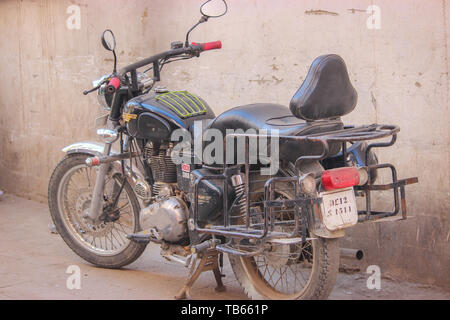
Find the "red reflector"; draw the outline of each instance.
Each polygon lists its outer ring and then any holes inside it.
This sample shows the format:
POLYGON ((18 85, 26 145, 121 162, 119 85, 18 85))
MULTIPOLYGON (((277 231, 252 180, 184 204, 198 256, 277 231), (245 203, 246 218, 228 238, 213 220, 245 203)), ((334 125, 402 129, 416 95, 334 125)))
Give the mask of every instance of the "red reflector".
POLYGON ((100 164, 100 160, 99 157, 95 157, 91 158, 92 160, 92 166, 98 166, 100 164))
POLYGON ((322 172, 321 183, 325 190, 331 190, 345 188, 357 185, 359 184, 360 180, 359 174, 357 169, 353 167, 345 167, 341 168, 333 169, 322 172))

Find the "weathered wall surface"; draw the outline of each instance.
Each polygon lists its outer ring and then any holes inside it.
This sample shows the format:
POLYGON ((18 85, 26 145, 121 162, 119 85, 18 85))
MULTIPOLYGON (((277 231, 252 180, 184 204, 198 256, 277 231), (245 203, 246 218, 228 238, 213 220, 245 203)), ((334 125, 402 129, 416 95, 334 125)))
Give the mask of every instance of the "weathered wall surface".
MULTIPOLYGON (((359 92, 359 102, 355 112, 343 118, 345 122, 358 124, 378 122, 397 124, 402 128, 395 146, 378 152, 379 158, 398 165, 400 177, 418 176, 421 184, 408 187, 407 199, 409 214, 415 218, 401 222, 357 226, 349 231, 343 245, 366 250, 366 263, 380 265, 383 274, 450 287, 449 158, 449 77, 448 73, 449 3, 444 0, 379 0, 305 1, 229 0, 229 12, 226 16, 202 25, 192 33, 192 40, 203 42, 220 39, 223 43, 223 50, 206 53, 199 59, 168 65, 164 70, 162 84, 172 89, 187 89, 203 96, 218 113, 237 105, 256 102, 270 102, 288 104, 292 95, 301 84, 314 58, 324 53, 337 53, 346 60, 352 82, 359 92), (381 29, 368 30, 366 7, 377 4, 381 10, 381 29)), ((104 28, 112 28, 116 34, 120 66, 168 48, 171 41, 183 40, 186 30, 198 20, 200 0, 106 1, 1 0, 0 5, 0 94, 0 188, 41 201, 45 200, 48 180, 52 169, 63 154, 59 150, 69 143, 93 137, 93 118, 101 113, 93 97, 85 97, 80 93, 90 86, 90 81, 112 70, 111 56, 100 46, 99 35, 104 28), (68 5, 78 5, 81 9, 81 29, 69 30, 66 26, 68 5)), ((385 175, 380 180, 387 182, 385 175)))

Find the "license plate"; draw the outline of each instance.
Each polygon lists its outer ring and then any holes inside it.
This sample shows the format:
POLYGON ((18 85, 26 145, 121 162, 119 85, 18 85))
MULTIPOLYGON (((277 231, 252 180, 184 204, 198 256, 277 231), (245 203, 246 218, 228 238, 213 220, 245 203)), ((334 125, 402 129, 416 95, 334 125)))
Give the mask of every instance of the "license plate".
POLYGON ((319 193, 319 195, 322 199, 321 209, 322 211, 323 223, 328 230, 332 231, 349 227, 354 225, 358 222, 358 217, 355 197, 353 187, 330 191, 319 193))

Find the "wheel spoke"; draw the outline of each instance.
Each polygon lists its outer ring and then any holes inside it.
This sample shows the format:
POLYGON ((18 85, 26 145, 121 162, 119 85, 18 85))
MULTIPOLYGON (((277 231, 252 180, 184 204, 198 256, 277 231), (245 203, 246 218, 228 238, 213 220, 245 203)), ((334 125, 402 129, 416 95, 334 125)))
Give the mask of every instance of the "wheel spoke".
MULTIPOLYGON (((93 226, 83 217, 86 211, 89 210, 92 197, 92 191, 95 181, 95 171, 83 165, 79 165, 73 167, 63 176, 58 194, 61 211, 64 215, 64 222, 75 237, 75 240, 88 250, 100 254, 114 254, 121 251, 126 248, 129 242, 125 235, 134 232, 135 225, 134 210, 127 188, 122 189, 116 209, 119 215, 119 219, 114 222, 102 222, 97 225, 93 226)), ((118 178, 110 176, 107 176, 105 180, 105 204, 104 210, 113 210, 105 205, 114 198, 114 184, 117 184, 118 178)), ((121 188, 119 183, 117 190, 121 188)))
MULTIPOLYGON (((285 296, 287 297, 298 296, 304 291, 312 274, 313 253, 313 242, 309 240, 305 243, 300 243, 291 245, 277 244, 272 244, 271 248, 266 251, 261 255, 243 260, 253 263, 246 264, 248 269, 252 265, 256 272, 251 271, 249 275, 260 278, 261 285, 267 287, 269 292, 276 291, 278 297, 285 296)), ((293 224, 274 224, 278 222, 291 221, 295 219, 295 212, 293 207, 280 206, 272 210, 273 215, 269 222, 270 225, 275 225, 272 231, 290 233, 293 231, 293 224)), ((252 204, 257 203, 263 206, 264 195, 259 193, 252 201, 252 204)), ((277 194, 273 199, 280 200, 290 198, 277 192, 277 194)), ((300 225, 305 222, 300 219, 298 221, 300 225)), ((257 223, 261 221, 253 221, 253 223, 257 223)))

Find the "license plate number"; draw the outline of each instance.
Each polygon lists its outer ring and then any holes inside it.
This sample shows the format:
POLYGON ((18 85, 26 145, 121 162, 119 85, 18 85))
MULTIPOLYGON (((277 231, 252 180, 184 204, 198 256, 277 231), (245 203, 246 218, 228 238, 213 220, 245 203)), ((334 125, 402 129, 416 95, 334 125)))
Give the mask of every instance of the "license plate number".
POLYGON ((332 231, 352 226, 356 224, 358 220, 358 217, 356 203, 354 192, 352 186, 351 188, 329 191, 320 193, 319 196, 322 197, 322 202, 321 206, 322 212, 323 222, 326 228, 332 231))

